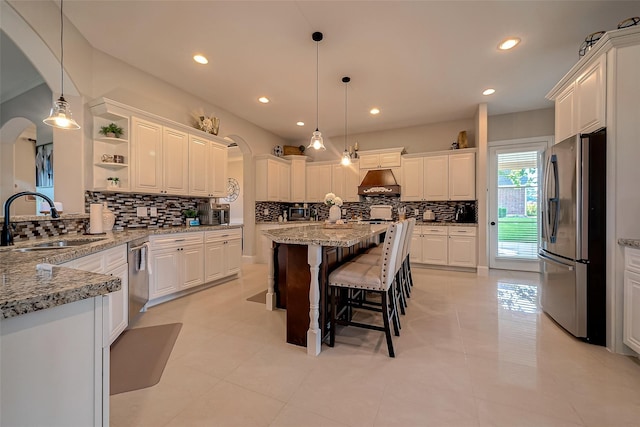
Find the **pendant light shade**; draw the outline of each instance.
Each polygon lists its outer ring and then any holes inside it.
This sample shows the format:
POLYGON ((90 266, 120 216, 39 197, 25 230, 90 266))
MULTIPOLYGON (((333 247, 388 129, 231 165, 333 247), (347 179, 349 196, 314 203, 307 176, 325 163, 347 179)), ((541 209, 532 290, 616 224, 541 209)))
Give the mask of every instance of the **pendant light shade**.
POLYGON ((316 129, 313 133, 308 148, 312 148, 316 150, 326 150, 326 147, 324 145, 322 136, 318 126, 318 115, 319 101, 318 80, 319 58, 318 60, 319 52, 319 43, 323 38, 323 34, 320 32, 315 32, 312 34, 312 38, 316 43, 316 129))
POLYGON ((80 129, 80 127, 73 118, 68 103, 64 97, 64 69, 63 64, 64 56, 63 33, 64 29, 63 10, 63 0, 60 1, 60 34, 61 56, 60 64, 61 68, 61 95, 59 99, 55 101, 51 109, 49 116, 42 121, 49 126, 65 129, 80 129))
POLYGON ((342 81, 345 85, 345 121, 344 144, 344 150, 341 161, 341 165, 347 166, 351 164, 351 156, 347 148, 347 104, 348 106, 347 99, 347 92, 348 84, 350 81, 350 77, 346 76, 342 78, 342 81))

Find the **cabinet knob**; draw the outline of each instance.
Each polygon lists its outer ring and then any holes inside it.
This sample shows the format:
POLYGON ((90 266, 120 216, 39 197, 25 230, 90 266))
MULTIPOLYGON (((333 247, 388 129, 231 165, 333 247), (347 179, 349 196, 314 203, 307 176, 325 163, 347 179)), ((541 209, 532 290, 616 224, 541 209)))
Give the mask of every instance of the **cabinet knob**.
POLYGON ((495 221, 491 221, 490 224, 490 225, 495 226, 496 225, 495 221))

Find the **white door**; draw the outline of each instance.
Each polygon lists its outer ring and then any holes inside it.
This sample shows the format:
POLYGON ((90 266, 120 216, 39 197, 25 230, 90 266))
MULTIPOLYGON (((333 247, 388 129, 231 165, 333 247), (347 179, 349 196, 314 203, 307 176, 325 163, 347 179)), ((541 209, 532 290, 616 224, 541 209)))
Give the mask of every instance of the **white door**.
POLYGON ((539 197, 543 174, 543 152, 551 142, 551 136, 508 141, 492 144, 489 151, 489 214, 490 268, 540 272, 540 267, 537 255, 540 230, 539 205, 539 197))

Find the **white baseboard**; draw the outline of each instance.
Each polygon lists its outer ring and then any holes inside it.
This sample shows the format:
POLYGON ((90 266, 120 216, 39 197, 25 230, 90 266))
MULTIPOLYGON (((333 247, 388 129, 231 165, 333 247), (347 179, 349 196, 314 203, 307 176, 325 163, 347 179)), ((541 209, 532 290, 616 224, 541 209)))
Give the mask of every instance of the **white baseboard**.
POLYGON ((487 277, 489 274, 489 268, 486 266, 477 266, 477 274, 478 276, 487 277))

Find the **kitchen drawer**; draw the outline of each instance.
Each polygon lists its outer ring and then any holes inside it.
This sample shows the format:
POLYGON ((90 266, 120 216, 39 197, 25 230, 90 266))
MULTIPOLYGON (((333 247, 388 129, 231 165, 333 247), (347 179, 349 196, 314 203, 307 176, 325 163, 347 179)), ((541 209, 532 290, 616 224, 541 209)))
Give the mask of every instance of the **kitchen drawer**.
POLYGON ((188 233, 181 233, 169 235, 151 236, 150 241, 153 249, 156 250, 169 247, 191 245, 203 244, 204 236, 203 232, 192 232, 188 233))
POLYGON ((103 271, 106 272, 110 271, 114 268, 119 266, 122 264, 127 263, 127 258, 126 245, 123 245, 106 250, 102 252, 103 258, 103 271))
POLYGON ((624 252, 625 254, 625 270, 634 271, 640 273, 640 250, 628 247, 626 247, 624 252))
POLYGON ((452 227, 448 227, 448 232, 449 236, 476 236, 476 227, 456 226, 450 226, 452 227))
POLYGON ((421 229, 421 233, 424 235, 447 235, 447 231, 448 227, 446 226, 424 226, 424 225, 420 227, 421 229))
POLYGON ((230 229, 210 231, 205 232, 205 241, 207 242, 225 240, 242 239, 242 229, 238 228, 236 229, 230 229))

